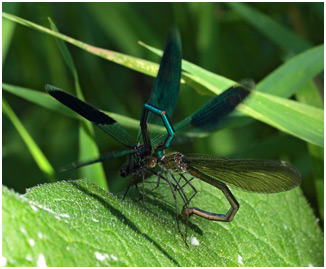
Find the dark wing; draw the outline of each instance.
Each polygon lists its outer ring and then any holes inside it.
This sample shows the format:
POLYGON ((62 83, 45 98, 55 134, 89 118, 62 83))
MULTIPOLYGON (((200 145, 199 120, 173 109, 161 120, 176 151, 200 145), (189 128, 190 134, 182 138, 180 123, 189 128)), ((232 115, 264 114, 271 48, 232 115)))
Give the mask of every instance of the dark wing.
MULTIPOLYGON (((173 29, 170 34, 161 60, 159 70, 152 91, 151 95, 147 103, 165 111, 169 117, 171 117, 175 109, 177 103, 179 92, 180 87, 182 54, 181 49, 181 44, 180 35, 177 29, 173 29)), ((150 112, 147 119, 147 123, 162 125, 162 120, 159 115, 155 115, 150 112)), ((157 135, 160 136, 160 142, 167 137, 167 133, 165 132, 157 135)), ((153 131, 149 127, 150 137, 153 137, 158 134, 153 134, 153 131)), ((137 142, 138 140, 139 142, 141 133, 139 129, 137 142)))
MULTIPOLYGON (((181 49, 181 45, 180 34, 175 28, 170 34, 161 60, 159 69, 152 92, 152 94, 148 101, 148 103, 162 110, 166 111, 169 117, 171 117, 175 109, 177 103, 179 92, 180 87, 182 54, 181 49)), ((158 119, 160 118, 156 116, 154 117, 148 118, 148 122, 152 122, 153 118, 158 119)))
POLYGON ((240 85, 236 85, 229 88, 209 102, 190 116, 178 123, 174 126, 176 131, 185 129, 190 127, 204 131, 212 131, 217 129, 225 125, 224 122, 228 115, 250 94, 250 90, 240 85))
POLYGON ((301 181, 300 173, 292 166, 282 161, 267 160, 259 159, 225 159, 212 156, 197 154, 186 154, 184 157, 184 161, 189 169, 193 168, 204 175, 202 179, 211 184, 209 181, 213 180, 217 180, 226 184, 227 185, 246 191, 262 193, 275 193, 289 190, 299 185, 301 181), (205 180, 205 174, 209 179, 205 180))
POLYGON ((116 140, 122 144, 128 147, 133 146, 132 140, 130 134, 113 119, 89 104, 80 100, 74 96, 71 95, 51 85, 46 85, 45 88, 48 93, 53 97, 66 106, 73 110, 77 113, 91 122, 95 124, 107 133, 116 140))

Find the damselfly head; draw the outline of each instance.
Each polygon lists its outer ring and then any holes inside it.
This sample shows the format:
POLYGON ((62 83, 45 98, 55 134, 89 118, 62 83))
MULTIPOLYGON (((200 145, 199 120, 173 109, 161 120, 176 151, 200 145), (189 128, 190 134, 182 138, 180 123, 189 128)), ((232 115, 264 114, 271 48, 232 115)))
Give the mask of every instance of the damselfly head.
POLYGON ((121 177, 126 177, 130 175, 130 168, 129 164, 124 165, 120 170, 120 173, 121 177))
POLYGON ((144 159, 144 163, 147 167, 151 168, 155 168, 157 163, 157 158, 153 156, 149 156, 144 159))
POLYGON ((148 156, 150 157, 145 158, 144 163, 145 161, 145 165, 150 168, 155 168, 155 167, 157 163, 157 158, 153 156, 148 156))

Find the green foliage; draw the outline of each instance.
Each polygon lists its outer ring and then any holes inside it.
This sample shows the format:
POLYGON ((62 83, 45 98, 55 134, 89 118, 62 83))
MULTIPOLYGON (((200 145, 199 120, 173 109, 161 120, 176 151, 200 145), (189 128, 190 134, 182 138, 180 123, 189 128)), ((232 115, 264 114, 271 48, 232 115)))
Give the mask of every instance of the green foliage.
POLYGON ((277 44, 285 49, 292 50, 295 52, 301 52, 309 48, 311 44, 305 40, 301 38, 296 35, 290 30, 273 20, 261 12, 258 11, 243 3, 227 3, 227 5, 233 9, 237 14, 241 16, 249 23, 258 30, 268 37, 277 44))
MULTIPOLYGON (((176 230, 174 205, 170 190, 162 185, 155 194, 147 197, 145 212, 140 203, 124 202, 87 181, 71 181, 34 187, 22 196, 3 188, 3 253, 7 266, 55 266, 242 266, 323 266, 323 236, 308 203, 323 223, 324 208, 323 103, 321 95, 323 80, 323 3, 47 3, 4 3, 3 8, 3 97, 10 106, 3 104, 3 184, 21 193, 28 187, 33 187, 48 180, 34 162, 32 149, 38 147, 38 156, 47 156, 49 167, 61 167, 76 160, 79 152, 88 146, 83 142, 80 125, 70 119, 82 119, 44 93, 44 84, 51 84, 71 92, 82 88, 86 101, 106 111, 108 115, 130 130, 135 138, 143 104, 147 101, 155 80, 142 75, 157 76, 159 58, 136 43, 141 40, 154 47, 145 46, 159 55, 167 35, 173 23, 179 26, 182 42, 183 60, 182 85, 173 124, 190 115, 214 96, 243 78, 250 78, 257 82, 255 92, 233 115, 235 120, 231 127, 212 134, 187 133, 187 136, 207 136, 190 144, 177 146, 170 150, 211 154, 222 157, 283 159, 299 169, 303 179, 301 186, 308 204, 299 188, 286 193, 262 195, 233 191, 239 201, 240 210, 232 223, 211 222, 197 217, 191 218, 189 239, 196 238, 200 245, 191 245, 188 250, 176 230), (50 16, 63 34, 47 28, 50 16)), ((228 209, 226 200, 218 190, 198 181, 194 184, 200 191, 191 205, 223 213, 228 209)), ((115 159, 103 164, 111 192, 120 193, 128 182, 118 176, 119 170, 125 160, 115 159)), ((121 150, 121 146, 95 128, 93 133, 88 132, 89 141, 95 148, 94 137, 101 152, 121 150)), ((58 180, 80 178, 79 170, 57 175, 58 180)), ((92 175, 89 180, 99 180, 104 188, 103 178, 92 175)), ((152 126, 154 130, 161 131, 162 126, 152 126)))
POLYGON ((54 182, 55 180, 54 174, 54 170, 50 163, 49 162, 28 132, 18 118, 5 99, 2 99, 2 107, 3 111, 8 117, 11 121, 17 130, 26 145, 31 153, 35 161, 39 167, 42 172, 43 172, 50 182, 54 182))
MULTIPOLYGON (((289 134, 294 135, 308 142, 315 144, 319 146, 323 146, 323 110, 315 108, 291 101, 255 91, 251 96, 251 100, 244 105, 240 106, 243 112, 252 117, 262 121, 289 134)), ((289 96, 293 93, 293 76, 295 76, 297 82, 294 89, 299 89, 305 82, 311 79, 323 70, 323 45, 294 58, 287 64, 281 67, 260 84, 258 84, 257 91, 272 92, 276 91, 276 95, 289 96), (277 86, 279 84, 283 84, 283 90, 277 86), (275 86, 275 90, 271 89, 275 86)), ((149 70, 155 70, 156 65, 149 62, 143 62, 139 59, 118 53, 97 48, 54 32, 51 32, 47 29, 16 17, 4 13, 4 16, 18 22, 23 23, 35 29, 48 33, 80 47, 90 52, 124 65, 128 67, 145 73, 149 70)), ((198 83, 200 87, 205 87, 209 90, 220 93, 220 89, 231 82, 226 79, 222 79, 218 76, 187 62, 184 62, 183 69, 192 75, 184 75, 193 82, 190 84, 198 83)), ((162 53, 148 46, 146 47, 158 53, 162 53)), ((151 73, 156 75, 157 72, 151 73)))
MULTIPOLYGON (((324 62, 323 60, 324 56, 324 44, 316 47, 309 49, 303 52, 292 58, 285 63, 274 71, 261 81, 257 84, 257 90, 262 92, 271 93, 278 96, 283 97, 289 97, 298 92, 300 88, 312 79, 322 71, 324 62)), ((320 97, 316 96, 316 100, 321 100, 320 97)))
MULTIPOLYGON (((98 266, 309 266, 323 266, 323 242, 321 232, 311 210, 299 189, 280 194, 266 195, 238 192, 234 191, 241 205, 241 210, 232 223, 213 222, 197 217, 191 218, 189 229, 189 250, 185 245, 181 237, 176 231, 176 222, 173 218, 174 208, 169 191, 167 186, 161 186, 161 192, 166 199, 164 203, 150 196, 146 198, 146 207, 145 212, 140 203, 125 202, 86 180, 48 184, 32 188, 25 195, 20 196, 6 188, 3 189, 3 253, 7 266, 98 266)), ((199 181, 194 184, 200 192, 195 204, 201 207, 226 208, 226 200, 218 190, 199 181)), ((183 223, 180 229, 185 229, 183 223)))

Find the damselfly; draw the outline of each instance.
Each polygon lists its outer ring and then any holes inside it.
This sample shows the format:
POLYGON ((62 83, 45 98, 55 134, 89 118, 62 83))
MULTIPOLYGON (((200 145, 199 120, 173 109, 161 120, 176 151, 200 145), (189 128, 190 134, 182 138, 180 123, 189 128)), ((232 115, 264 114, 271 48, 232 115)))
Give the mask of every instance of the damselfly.
POLYGON ((175 30, 167 42, 151 96, 145 105, 141 116, 140 129, 137 142, 133 143, 130 134, 113 119, 92 106, 53 86, 47 85, 46 90, 59 101, 99 127, 127 148, 121 151, 107 153, 95 160, 74 163, 69 168, 76 168, 94 163, 112 159, 118 157, 128 155, 128 163, 120 169, 120 173, 122 177, 132 176, 126 194, 131 186, 135 185, 143 200, 147 193, 139 191, 138 184, 150 175, 157 175, 157 185, 150 192, 157 188, 162 180, 168 183, 174 198, 178 230, 182 235, 178 219, 177 192, 181 197, 184 203, 181 214, 186 222, 185 242, 187 245, 187 231, 189 217, 194 214, 210 220, 219 221, 232 221, 240 206, 227 186, 231 186, 246 191, 262 193, 275 193, 289 190, 297 186, 300 182, 300 174, 294 167, 282 161, 246 159, 226 159, 213 156, 198 154, 183 154, 179 153, 165 154, 165 149, 169 148, 176 133, 181 133, 189 128, 202 131, 212 131, 224 126, 228 115, 250 94, 250 90, 241 85, 237 85, 228 89, 188 117, 173 126, 169 119, 175 108, 179 92, 181 73, 181 42, 178 34, 175 30), (209 212, 195 207, 190 207, 190 202, 198 192, 191 182, 194 178, 202 180, 221 190, 230 204, 230 208, 226 214, 209 212), (160 117, 167 131, 151 138, 147 124, 156 122, 160 117), (190 198, 184 193, 184 185, 189 185, 195 191, 190 198), (180 183, 181 179, 185 183, 180 183))

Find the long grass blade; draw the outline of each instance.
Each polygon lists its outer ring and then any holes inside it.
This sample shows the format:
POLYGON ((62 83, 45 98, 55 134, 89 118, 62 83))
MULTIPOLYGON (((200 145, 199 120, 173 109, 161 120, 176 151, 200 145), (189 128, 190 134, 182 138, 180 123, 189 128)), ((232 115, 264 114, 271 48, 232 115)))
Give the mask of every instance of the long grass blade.
MULTIPOLYGON (((98 148, 94 139, 94 133, 93 126, 88 122, 81 122, 79 129, 79 160, 84 160, 87 158, 94 158, 100 155, 98 148)), ((87 178, 106 190, 108 190, 107 182, 104 170, 102 164, 98 163, 97 165, 85 167, 79 170, 79 175, 83 178, 87 178)), ((73 59, 65 43, 61 39, 56 39, 58 46, 63 57, 67 65, 73 76, 75 84, 76 93, 79 98, 83 100, 84 99, 79 81, 77 70, 74 63, 73 59)), ((52 30, 58 32, 57 28, 51 19, 49 18, 50 25, 52 30)))
POLYGON ((227 5, 234 11, 241 16, 246 21, 251 24, 251 26, 255 28, 271 40, 284 49, 298 53, 310 48, 312 45, 307 41, 297 36, 293 32, 256 9, 248 4, 244 3, 237 3, 224 3, 227 5))
POLYGON ((40 169, 46 176, 49 182, 55 182, 55 173, 53 168, 45 156, 35 142, 31 136, 25 128, 9 105, 3 97, 2 100, 2 107, 3 111, 8 117, 11 121, 14 126, 26 145, 34 159, 36 163, 40 169))

